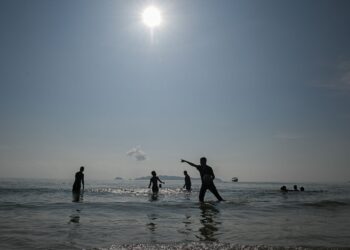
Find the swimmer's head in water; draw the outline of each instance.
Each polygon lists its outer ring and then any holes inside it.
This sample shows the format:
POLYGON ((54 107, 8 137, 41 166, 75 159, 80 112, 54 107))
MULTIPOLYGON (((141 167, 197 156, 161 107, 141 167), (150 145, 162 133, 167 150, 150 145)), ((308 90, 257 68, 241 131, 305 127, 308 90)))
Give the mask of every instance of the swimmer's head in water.
POLYGON ((202 157, 201 159, 200 157, 200 163, 203 167, 204 164, 205 166, 207 161, 206 157, 202 157))
POLYGON ((151 172, 152 176, 156 176, 156 172, 154 171, 151 172))
POLYGON ((81 166, 80 169, 81 172, 85 171, 84 170, 84 166, 81 166))

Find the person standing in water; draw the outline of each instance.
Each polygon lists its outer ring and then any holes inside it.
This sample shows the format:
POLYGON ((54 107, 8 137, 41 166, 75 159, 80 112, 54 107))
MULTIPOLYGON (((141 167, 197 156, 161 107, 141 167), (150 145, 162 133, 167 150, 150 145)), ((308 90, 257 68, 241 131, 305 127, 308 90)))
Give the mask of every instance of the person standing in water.
POLYGON ((184 189, 186 186, 186 189, 189 193, 191 190, 191 179, 187 172, 188 171, 184 171, 185 179, 185 183, 183 187, 184 189))
POLYGON ((164 184, 166 182, 161 181, 157 176, 155 171, 152 171, 151 173, 152 175, 148 188, 150 188, 152 183, 152 191, 155 196, 159 191, 158 182, 159 180, 159 182, 164 184))
POLYGON ((188 161, 181 159, 181 162, 184 162, 196 168, 200 173, 202 184, 200 190, 199 197, 199 201, 202 202, 204 201, 204 197, 207 189, 209 189, 216 197, 219 201, 223 201, 225 200, 221 197, 216 188, 213 181, 215 178, 215 176, 211 167, 206 164, 207 160, 204 156, 200 160, 200 165, 197 165, 188 161))
POLYGON ((72 190, 73 196, 73 201, 77 202, 78 201, 80 200, 81 188, 81 183, 84 191, 84 176, 83 171, 84 173, 84 168, 82 165, 80 168, 80 171, 75 174, 75 179, 72 190))

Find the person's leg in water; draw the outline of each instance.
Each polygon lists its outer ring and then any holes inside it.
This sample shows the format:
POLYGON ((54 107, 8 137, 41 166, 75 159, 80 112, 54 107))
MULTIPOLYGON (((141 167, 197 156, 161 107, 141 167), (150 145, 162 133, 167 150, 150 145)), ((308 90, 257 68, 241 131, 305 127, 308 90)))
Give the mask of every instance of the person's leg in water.
POLYGON ((219 201, 224 201, 224 200, 220 195, 217 190, 214 184, 210 185, 208 189, 212 192, 219 201))
POLYGON ((204 198, 207 188, 206 186, 202 185, 200 191, 199 196, 199 200, 200 202, 204 202, 204 198))
POLYGON ((157 195, 159 191, 159 188, 157 186, 153 186, 152 189, 153 195, 157 195))
POLYGON ((79 185, 75 183, 74 183, 72 191, 73 201, 74 202, 79 202, 80 200, 80 193, 81 189, 80 185, 79 185))
POLYGON ((71 201, 75 202, 79 202, 80 200, 80 192, 78 191, 73 191, 72 194, 73 200, 71 201))

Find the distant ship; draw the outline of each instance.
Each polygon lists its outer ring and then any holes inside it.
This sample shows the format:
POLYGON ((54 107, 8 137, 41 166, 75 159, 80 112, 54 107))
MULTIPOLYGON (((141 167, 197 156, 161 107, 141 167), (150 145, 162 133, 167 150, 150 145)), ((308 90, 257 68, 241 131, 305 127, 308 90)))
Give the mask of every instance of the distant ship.
POLYGON ((238 182, 238 178, 237 177, 233 177, 232 180, 232 182, 238 182))

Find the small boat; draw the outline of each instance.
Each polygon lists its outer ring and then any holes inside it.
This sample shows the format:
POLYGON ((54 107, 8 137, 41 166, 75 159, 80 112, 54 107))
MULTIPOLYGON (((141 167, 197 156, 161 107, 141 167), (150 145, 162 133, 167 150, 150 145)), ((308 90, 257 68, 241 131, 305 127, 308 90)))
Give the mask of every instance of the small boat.
POLYGON ((232 180, 232 182, 238 182, 238 178, 237 177, 233 177, 232 180))

